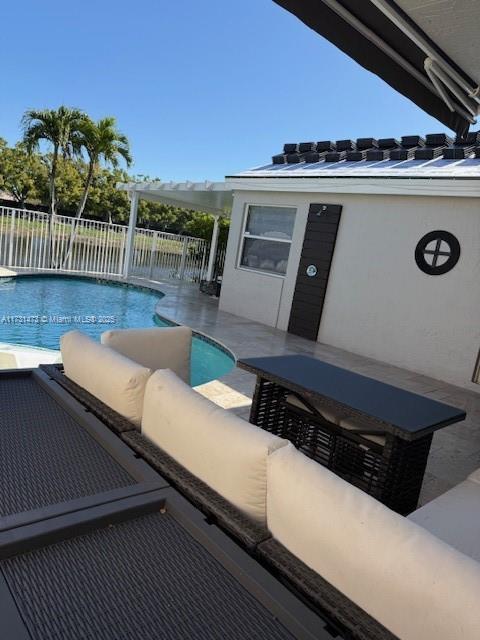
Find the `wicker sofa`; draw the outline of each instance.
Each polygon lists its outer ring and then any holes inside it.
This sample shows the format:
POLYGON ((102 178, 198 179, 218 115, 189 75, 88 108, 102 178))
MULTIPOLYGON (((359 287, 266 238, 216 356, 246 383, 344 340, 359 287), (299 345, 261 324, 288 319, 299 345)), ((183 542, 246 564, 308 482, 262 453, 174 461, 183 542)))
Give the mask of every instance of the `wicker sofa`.
MULTIPOLYGON (((79 331, 71 331, 64 334, 61 339, 61 349, 64 371, 67 378, 78 386, 77 395, 83 391, 89 394, 82 399, 89 400, 95 405, 94 398, 102 402, 105 407, 115 411, 138 428, 141 422, 146 382, 155 370, 168 368, 188 384, 190 377, 190 369, 192 334, 191 329, 184 327, 164 328, 118 330, 104 332, 101 337, 101 344, 79 331)), ((121 430, 128 427, 122 425, 121 430)))
MULTIPOLYGON (((226 412, 192 390, 169 370, 141 372, 131 360, 131 370, 134 392, 143 396, 140 421, 121 414, 118 398, 103 394, 99 402, 95 385, 88 390, 90 411, 110 411, 110 427, 118 415, 120 437, 205 513, 209 521, 218 524, 291 589, 331 623, 332 633, 338 632, 342 637, 360 640, 476 640, 480 635, 480 612, 476 603, 480 587, 480 472, 405 519, 297 451, 293 445, 226 412)), ((66 342, 65 374, 55 367, 45 368, 73 393, 84 394, 84 378, 67 362, 74 357, 66 342)), ((118 366, 119 362, 109 353, 110 361, 102 360, 102 367, 118 366)), ((122 361, 123 385, 127 363, 122 361)), ((86 361, 94 366, 91 351, 86 361)), ((85 346, 78 340, 76 348, 85 346)))

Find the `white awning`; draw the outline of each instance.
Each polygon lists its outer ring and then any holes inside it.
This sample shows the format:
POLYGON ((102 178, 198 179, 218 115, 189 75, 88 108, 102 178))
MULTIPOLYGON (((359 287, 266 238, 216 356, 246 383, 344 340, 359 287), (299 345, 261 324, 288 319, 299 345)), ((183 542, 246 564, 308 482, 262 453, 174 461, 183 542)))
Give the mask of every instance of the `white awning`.
POLYGON ((165 182, 158 181, 154 182, 141 182, 117 183, 117 190, 136 192, 140 198, 147 200, 171 205, 177 207, 196 210, 229 217, 231 212, 233 197, 232 189, 224 182, 165 182))

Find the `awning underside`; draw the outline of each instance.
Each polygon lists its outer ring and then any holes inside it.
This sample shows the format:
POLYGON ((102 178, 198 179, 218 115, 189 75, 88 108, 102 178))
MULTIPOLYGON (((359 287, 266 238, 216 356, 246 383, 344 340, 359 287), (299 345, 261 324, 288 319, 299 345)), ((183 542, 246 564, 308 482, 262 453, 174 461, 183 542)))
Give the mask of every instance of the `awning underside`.
POLYGON ((164 203, 172 206, 206 212, 226 217, 230 215, 233 199, 232 190, 228 188, 224 182, 204 182, 200 183, 188 182, 179 183, 171 182, 167 183, 159 182, 139 182, 135 183, 118 183, 116 189, 138 193, 140 198, 151 201, 164 203))
POLYGON ((363 66, 377 75, 428 113, 462 136, 479 113, 480 99, 478 88, 480 81, 480 40, 477 35, 480 22, 480 2, 476 0, 399 0, 395 3, 391 0, 338 0, 273 0, 278 4, 288 10, 363 66))

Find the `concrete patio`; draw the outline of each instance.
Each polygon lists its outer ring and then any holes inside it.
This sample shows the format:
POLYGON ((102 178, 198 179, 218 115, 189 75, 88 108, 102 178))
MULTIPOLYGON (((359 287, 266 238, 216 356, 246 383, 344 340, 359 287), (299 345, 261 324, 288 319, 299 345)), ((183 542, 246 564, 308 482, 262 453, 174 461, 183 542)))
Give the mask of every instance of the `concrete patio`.
MULTIPOLYGON (((239 358, 300 353, 312 355, 325 361, 434 399, 465 409, 467 413, 467 420, 443 429, 435 433, 421 496, 421 504, 426 503, 465 479, 468 474, 480 467, 480 395, 446 383, 324 344, 311 342, 296 336, 220 311, 217 300, 200 293, 197 285, 171 282, 158 283, 139 278, 130 278, 131 283, 150 287, 161 291, 166 295, 158 302, 157 309, 159 314, 211 336, 225 345, 239 358)), ((220 405, 247 419, 255 381, 252 375, 235 368, 220 380, 209 383, 198 388, 205 395, 220 405)))

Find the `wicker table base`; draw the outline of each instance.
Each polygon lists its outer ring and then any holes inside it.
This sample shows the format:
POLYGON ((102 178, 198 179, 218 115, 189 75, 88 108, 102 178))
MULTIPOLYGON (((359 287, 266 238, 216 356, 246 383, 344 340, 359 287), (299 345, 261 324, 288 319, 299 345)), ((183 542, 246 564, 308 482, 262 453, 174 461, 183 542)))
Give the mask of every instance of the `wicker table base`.
POLYGON ((382 446, 364 437, 330 422, 320 416, 289 406, 286 400, 289 391, 277 383, 258 377, 250 417, 250 422, 281 437, 289 440, 306 455, 315 460, 349 482, 376 498, 394 511, 405 516, 416 509, 432 440, 432 433, 412 441, 404 440, 391 433, 384 433, 386 443, 382 446))

